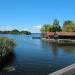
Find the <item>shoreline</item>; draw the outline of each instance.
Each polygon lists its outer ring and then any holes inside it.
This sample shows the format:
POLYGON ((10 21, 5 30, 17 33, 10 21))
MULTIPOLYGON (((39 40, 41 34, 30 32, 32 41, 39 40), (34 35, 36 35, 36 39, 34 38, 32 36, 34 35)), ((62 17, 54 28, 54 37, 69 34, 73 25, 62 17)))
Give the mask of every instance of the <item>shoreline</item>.
POLYGON ((53 43, 60 44, 75 44, 75 40, 67 39, 50 39, 42 38, 40 39, 49 43, 53 43))

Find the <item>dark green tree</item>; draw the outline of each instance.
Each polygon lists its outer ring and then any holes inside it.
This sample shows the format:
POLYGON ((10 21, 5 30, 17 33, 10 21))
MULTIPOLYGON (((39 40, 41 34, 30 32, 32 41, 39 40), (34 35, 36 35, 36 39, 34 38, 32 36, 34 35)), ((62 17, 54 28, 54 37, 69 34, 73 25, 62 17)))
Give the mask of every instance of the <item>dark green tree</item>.
POLYGON ((18 34, 20 32, 16 29, 15 29, 10 32, 13 34, 18 34))
POLYGON ((53 32, 57 32, 62 31, 60 24, 59 26, 59 21, 56 19, 55 19, 51 28, 52 33, 53 32))

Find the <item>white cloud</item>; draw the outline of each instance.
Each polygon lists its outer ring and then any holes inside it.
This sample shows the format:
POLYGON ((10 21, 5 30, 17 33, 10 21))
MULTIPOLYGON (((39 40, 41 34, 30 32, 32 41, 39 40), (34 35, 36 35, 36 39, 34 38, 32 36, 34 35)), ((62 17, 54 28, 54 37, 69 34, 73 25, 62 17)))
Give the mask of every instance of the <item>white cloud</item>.
POLYGON ((21 30, 25 30, 29 31, 33 33, 40 33, 40 28, 41 30, 42 25, 34 25, 31 27, 26 27, 26 28, 21 26, 17 26, 17 28, 15 25, 3 26, 5 25, 1 26, 0 25, 0 30, 3 31, 7 30, 5 31, 10 30, 16 29, 21 30))
POLYGON ((31 32, 34 33, 40 33, 40 28, 41 30, 42 25, 35 25, 37 26, 32 26, 30 29, 31 32))
POLYGON ((32 28, 38 29, 42 29, 41 28, 42 25, 36 25, 38 26, 33 26, 32 28))

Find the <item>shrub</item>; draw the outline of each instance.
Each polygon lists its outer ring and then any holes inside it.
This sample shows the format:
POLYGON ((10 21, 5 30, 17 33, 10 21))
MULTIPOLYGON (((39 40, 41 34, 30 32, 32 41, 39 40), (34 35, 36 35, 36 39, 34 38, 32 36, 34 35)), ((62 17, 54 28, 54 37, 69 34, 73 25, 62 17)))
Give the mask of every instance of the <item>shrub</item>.
POLYGON ((4 37, 0 37, 0 57, 2 57, 8 55, 11 51, 12 53, 13 49, 16 45, 14 40, 12 39, 11 39, 4 37))

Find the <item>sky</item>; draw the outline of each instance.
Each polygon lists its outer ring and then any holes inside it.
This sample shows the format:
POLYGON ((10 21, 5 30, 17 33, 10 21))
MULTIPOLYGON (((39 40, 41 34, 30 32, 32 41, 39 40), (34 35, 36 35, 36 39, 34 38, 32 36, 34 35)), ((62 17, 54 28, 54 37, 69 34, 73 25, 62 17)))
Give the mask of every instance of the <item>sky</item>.
POLYGON ((22 30, 27 30, 32 32, 33 33, 39 33, 40 31, 41 26, 44 24, 52 24, 54 19, 58 19, 60 22, 61 27, 64 21, 69 19, 70 20, 75 21, 75 0, 0 0, 0 30, 11 30, 15 29, 22 30))

